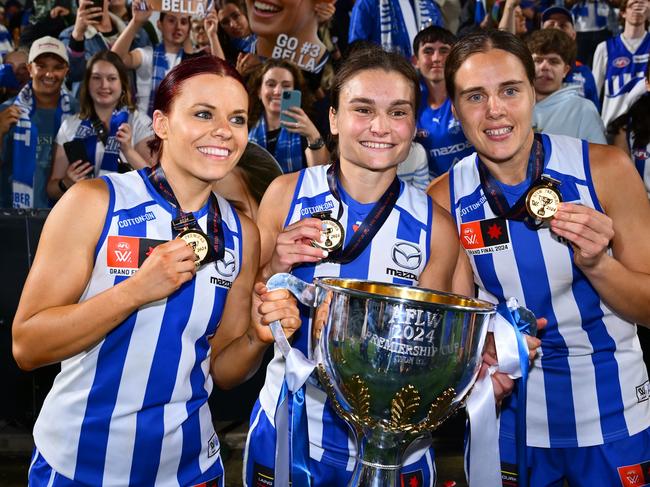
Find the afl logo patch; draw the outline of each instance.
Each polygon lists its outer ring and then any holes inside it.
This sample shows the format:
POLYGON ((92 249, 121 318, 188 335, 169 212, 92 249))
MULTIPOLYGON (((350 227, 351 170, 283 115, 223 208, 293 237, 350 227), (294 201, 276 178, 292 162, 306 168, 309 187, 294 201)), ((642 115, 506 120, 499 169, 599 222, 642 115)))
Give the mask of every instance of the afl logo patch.
POLYGON ((419 247, 414 244, 406 242, 399 242, 394 245, 392 251, 392 259, 394 263, 403 268, 411 270, 417 269, 420 265, 422 261, 422 254, 419 247))
POLYGON ((650 154, 647 150, 643 149, 635 149, 634 148, 633 153, 634 158, 638 159, 645 160, 650 158, 650 154))
POLYGON ((615 58, 612 63, 614 67, 619 68, 623 68, 629 65, 631 61, 628 57, 623 56, 621 57, 615 58))

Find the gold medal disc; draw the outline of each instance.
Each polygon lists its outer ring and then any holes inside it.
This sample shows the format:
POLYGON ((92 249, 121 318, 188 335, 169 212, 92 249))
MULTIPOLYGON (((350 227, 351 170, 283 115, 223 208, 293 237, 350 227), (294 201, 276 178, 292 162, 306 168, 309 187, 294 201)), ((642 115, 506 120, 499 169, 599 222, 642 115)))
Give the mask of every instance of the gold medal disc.
POLYGON ((210 245, 208 237, 201 231, 197 229, 186 229, 177 236, 184 240, 187 244, 191 246, 195 254, 196 258, 195 263, 196 267, 200 267, 204 263, 208 256, 210 251, 210 245))
POLYGON ((552 218, 558 210, 558 205, 562 200, 560 192, 553 183, 537 185, 529 190, 526 199, 526 208, 530 216, 538 220, 546 221, 552 218))
POLYGON ((312 246, 331 252, 338 250, 343 245, 345 232, 342 225, 336 220, 329 218, 322 218, 323 228, 322 232, 325 236, 325 240, 323 242, 317 241, 312 241, 312 246))

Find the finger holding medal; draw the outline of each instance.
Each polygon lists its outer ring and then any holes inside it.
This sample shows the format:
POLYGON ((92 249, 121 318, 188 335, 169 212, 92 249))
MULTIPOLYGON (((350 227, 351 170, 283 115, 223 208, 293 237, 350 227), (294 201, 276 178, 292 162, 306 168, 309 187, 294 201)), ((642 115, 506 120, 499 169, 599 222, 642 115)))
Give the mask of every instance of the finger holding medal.
POLYGON ((165 298, 180 288, 180 286, 194 277, 197 268, 195 264, 196 256, 191 246, 181 239, 175 239, 160 245, 156 246, 144 262, 139 270, 131 278, 132 283, 131 291, 139 303, 146 304, 165 298))
POLYGON ((595 266, 606 252, 615 234, 614 230, 613 221, 610 217, 603 213, 583 205, 568 203, 560 203, 559 207, 550 223, 552 231, 559 236, 568 240, 574 248, 574 262, 581 268, 591 267, 595 266))

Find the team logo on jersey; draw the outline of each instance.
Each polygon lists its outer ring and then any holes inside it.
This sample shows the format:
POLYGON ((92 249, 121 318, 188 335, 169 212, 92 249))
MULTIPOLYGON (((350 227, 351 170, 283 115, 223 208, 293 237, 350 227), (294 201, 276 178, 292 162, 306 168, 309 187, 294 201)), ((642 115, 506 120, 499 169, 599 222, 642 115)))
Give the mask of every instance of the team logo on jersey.
POLYGON ((650 484, 650 460, 642 463, 634 465, 618 467, 617 469, 623 487, 642 487, 650 484))
POLYGON ((425 129, 422 128, 417 130, 416 135, 417 138, 428 138, 429 136, 429 131, 425 129))
POLYGON ((207 445, 208 447, 208 458, 209 458, 217 454, 219 450, 218 443, 218 441, 216 433, 213 433, 213 434, 209 440, 207 445))
POLYGON ((630 57, 622 56, 616 58, 612 61, 612 65, 617 68, 623 68, 629 65, 631 61, 630 57))
POLYGON ((453 134, 457 134, 461 131, 461 127, 459 122, 453 115, 449 121, 447 128, 448 133, 453 134))
POLYGON ((109 236, 107 240, 107 266, 111 275, 123 275, 127 276, 131 275, 141 266, 144 261, 151 253, 156 246, 166 241, 159 240, 126 236, 109 236))
POLYGON ((473 221, 469 222, 461 223, 460 234, 461 243, 469 255, 474 255, 492 253, 510 249, 510 243, 508 226, 506 220, 499 218, 492 218, 490 219, 473 221))
POLYGON ((636 394, 638 403, 640 403, 646 401, 650 398, 650 382, 648 381, 647 381, 642 384, 638 386, 636 386, 636 394))
POLYGON ((634 149, 632 153, 635 159, 646 160, 650 158, 650 152, 644 149, 638 148, 639 149, 634 149))
POLYGON ((399 242, 393 245, 391 257, 394 263, 399 266, 406 269, 413 270, 417 269, 420 265, 422 261, 422 254, 420 248, 415 244, 407 242, 399 242))
POLYGON ((232 277, 236 270, 236 258, 234 252, 226 248, 224 254, 224 258, 216 262, 216 268, 218 273, 224 277, 232 277))

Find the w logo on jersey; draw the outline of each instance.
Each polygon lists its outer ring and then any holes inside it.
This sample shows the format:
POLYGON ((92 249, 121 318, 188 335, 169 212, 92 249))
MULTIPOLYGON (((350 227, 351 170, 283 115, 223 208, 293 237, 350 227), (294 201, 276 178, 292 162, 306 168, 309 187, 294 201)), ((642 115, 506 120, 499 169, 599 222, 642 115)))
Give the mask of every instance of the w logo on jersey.
POLYGON ((623 487, 642 487, 650 484, 650 461, 647 461, 640 464, 620 467, 617 468, 621 482, 623 487))
POLYGON ((135 237, 117 236, 108 236, 107 259, 107 267, 128 268, 138 268, 139 239, 135 237))

